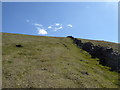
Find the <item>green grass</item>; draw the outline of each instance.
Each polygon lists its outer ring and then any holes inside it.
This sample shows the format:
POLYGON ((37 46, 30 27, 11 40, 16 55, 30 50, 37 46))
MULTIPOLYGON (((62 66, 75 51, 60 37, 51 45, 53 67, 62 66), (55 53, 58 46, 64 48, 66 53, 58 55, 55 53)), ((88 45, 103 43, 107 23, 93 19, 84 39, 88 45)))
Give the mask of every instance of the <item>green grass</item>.
MULTIPOLYGON (((3 79, 3 83, 2 81, 3 88, 115 88, 119 87, 118 82, 118 73, 109 71, 108 67, 105 67, 101 65, 99 65, 98 59, 92 59, 90 55, 87 52, 80 49, 76 46, 70 38, 60 37, 62 38, 56 37, 35 36, 25 35, 15 34, 3 33, 2 40, 3 40, 2 44, 3 52, 2 51, 3 59, 3 79), (14 46, 17 44, 20 44, 24 47, 18 47, 14 46), (89 74, 88 75, 80 73, 82 72, 86 72, 89 74)), ((113 44, 109 42, 102 42, 100 43, 105 43, 102 45, 110 46, 107 44, 113 44)), ((96 43, 98 43, 96 41, 92 41, 96 43)), ((83 42, 85 41, 84 39, 83 42)))

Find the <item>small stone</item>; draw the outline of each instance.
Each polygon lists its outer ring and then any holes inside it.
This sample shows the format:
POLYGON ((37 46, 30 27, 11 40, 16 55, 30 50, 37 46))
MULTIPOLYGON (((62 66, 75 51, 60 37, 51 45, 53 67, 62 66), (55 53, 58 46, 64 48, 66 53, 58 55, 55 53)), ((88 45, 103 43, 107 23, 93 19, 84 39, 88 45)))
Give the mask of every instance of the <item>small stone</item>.
POLYGON ((48 70, 45 68, 41 68, 41 70, 48 70))
POLYGON ((84 60, 79 60, 82 61, 84 60))
POLYGON ((83 72, 85 71, 81 72, 83 75, 89 75, 88 72, 83 72))

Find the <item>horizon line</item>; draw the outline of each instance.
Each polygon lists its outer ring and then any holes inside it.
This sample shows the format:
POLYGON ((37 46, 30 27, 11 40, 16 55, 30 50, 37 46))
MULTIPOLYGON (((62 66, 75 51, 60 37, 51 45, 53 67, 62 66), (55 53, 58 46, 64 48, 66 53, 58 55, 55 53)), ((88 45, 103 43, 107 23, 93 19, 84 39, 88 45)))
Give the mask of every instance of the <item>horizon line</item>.
MULTIPOLYGON (((31 34, 11 33, 10 32, 0 32, 0 33, 8 33, 8 34, 18 34, 18 35, 37 36, 39 37, 39 36, 43 36, 43 37, 53 37, 53 38, 57 36, 44 36, 44 35, 36 35, 34 34, 34 35, 31 34)), ((84 38, 78 38, 78 39, 84 39, 84 40, 92 40, 92 41, 104 41, 105 42, 117 43, 117 44, 120 44, 118 41, 117 42, 116 41, 98 40, 97 39, 88 39, 88 38, 85 38, 85 39, 84 38)), ((72 35, 68 35, 68 36, 72 36, 72 35)), ((60 38, 64 38, 64 37, 60 37, 60 38)), ((67 36, 66 36, 67 37, 67 36)), ((73 37, 74 37, 74 36, 73 37)))

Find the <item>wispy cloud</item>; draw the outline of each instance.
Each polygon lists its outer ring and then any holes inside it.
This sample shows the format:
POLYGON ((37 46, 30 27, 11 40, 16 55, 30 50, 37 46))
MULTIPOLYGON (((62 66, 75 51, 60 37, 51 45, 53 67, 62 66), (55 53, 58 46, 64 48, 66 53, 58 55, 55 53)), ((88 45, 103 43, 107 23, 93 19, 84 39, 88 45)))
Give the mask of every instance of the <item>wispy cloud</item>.
POLYGON ((63 27, 64 26, 60 26, 59 29, 62 29, 63 27))
POLYGON ((51 27, 53 26, 48 26, 49 29, 53 28, 51 27))
POLYGON ((62 29, 63 29, 63 25, 60 23, 56 23, 54 24, 53 24, 47 27, 49 29, 55 31, 62 29))
POLYGON ((54 25, 58 26, 61 24, 57 23, 54 25))
POLYGON ((71 24, 66 25, 69 27, 73 27, 73 25, 71 24))
POLYGON ((54 29, 54 31, 55 31, 59 30, 63 28, 63 26, 61 26, 59 27, 54 29))
POLYGON ((35 27, 36 26, 42 27, 43 25, 42 24, 34 23, 35 27))
POLYGON ((64 25, 61 23, 55 23, 46 27, 43 27, 45 26, 39 23, 35 23, 31 22, 28 18, 26 21, 26 22, 32 25, 36 28, 37 32, 37 34, 44 35, 48 34, 50 30, 51 31, 54 31, 55 32, 64 28, 66 28, 66 26, 69 27, 71 27, 72 29, 73 25, 71 24, 64 25))

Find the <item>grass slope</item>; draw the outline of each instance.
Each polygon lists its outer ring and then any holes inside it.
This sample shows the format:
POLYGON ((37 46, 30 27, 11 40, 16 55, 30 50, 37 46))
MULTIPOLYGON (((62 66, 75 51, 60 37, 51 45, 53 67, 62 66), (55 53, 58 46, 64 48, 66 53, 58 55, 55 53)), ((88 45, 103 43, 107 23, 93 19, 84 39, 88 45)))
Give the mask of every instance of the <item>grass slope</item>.
POLYGON ((3 88, 54 88, 117 88, 118 84, 117 79, 118 79, 118 75, 116 72, 112 72, 107 69, 109 68, 98 64, 100 62, 96 61, 99 59, 92 59, 90 55, 86 52, 82 50, 81 50, 75 45, 74 45, 72 40, 68 38, 49 37, 39 36, 31 36, 27 35, 13 34, 3 33, 2 39, 3 41, 3 47, 2 45, 3 51, 2 53, 3 57, 3 69, 2 67, 3 75, 3 88), (16 47, 16 44, 20 44, 24 46, 20 48, 16 47), (86 72, 88 73, 86 75, 85 71, 86 72))

